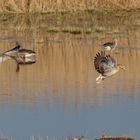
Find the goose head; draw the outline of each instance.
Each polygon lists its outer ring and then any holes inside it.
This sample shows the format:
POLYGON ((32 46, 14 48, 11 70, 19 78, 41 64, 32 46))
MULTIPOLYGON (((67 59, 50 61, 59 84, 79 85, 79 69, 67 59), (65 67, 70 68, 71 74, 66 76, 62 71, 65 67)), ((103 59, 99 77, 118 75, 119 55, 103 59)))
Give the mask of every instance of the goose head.
POLYGON ((117 64, 117 69, 121 69, 126 70, 126 67, 125 66, 121 64, 117 64))

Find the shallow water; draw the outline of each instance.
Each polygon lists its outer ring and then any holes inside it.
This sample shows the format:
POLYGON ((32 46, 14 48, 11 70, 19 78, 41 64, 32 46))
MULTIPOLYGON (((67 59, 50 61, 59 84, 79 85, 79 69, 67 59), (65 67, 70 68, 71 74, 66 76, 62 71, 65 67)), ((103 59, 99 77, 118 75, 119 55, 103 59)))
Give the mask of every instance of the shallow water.
POLYGON ((107 31, 99 33, 96 37, 89 34, 84 34, 72 35, 74 34, 60 32, 56 33, 49 33, 40 29, 35 31, 20 31, 11 29, 11 28, 1 29, 0 36, 0 51, 1 53, 13 47, 18 39, 24 48, 33 49, 36 53, 36 63, 31 65, 21 66, 19 72, 16 72, 16 65, 14 61, 8 60, 0 64, 0 75, 1 79, 0 90, 0 136, 6 136, 16 140, 26 140, 31 138, 31 136, 40 137, 49 137, 50 139, 63 138, 70 136, 83 135, 89 138, 96 138, 104 134, 104 133, 113 136, 127 135, 139 140, 140 134, 139 132, 140 128, 139 122, 140 114, 140 96, 139 92, 140 86, 140 77, 139 73, 140 69, 140 26, 133 28, 119 26, 118 32, 108 33, 109 27, 112 28, 112 25, 107 25, 107 31), (115 75, 107 79, 97 86, 95 79, 99 74, 95 71, 93 63, 94 57, 100 50, 100 44, 106 41, 112 40, 114 38, 118 38, 118 53, 113 55, 117 62, 126 65, 126 71, 121 70, 115 75))

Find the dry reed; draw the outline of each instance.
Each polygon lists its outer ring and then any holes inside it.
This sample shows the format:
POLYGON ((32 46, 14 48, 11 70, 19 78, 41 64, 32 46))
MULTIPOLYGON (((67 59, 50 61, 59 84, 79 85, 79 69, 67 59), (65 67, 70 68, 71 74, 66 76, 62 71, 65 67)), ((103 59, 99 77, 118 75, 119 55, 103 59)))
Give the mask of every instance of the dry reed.
POLYGON ((127 10, 134 9, 139 9, 140 7, 140 0, 112 0, 114 1, 110 0, 1 0, 0 3, 0 12, 5 12, 18 13, 33 12, 31 13, 39 12, 43 13, 55 11, 72 11, 89 9, 108 10, 112 10, 123 9, 127 10))

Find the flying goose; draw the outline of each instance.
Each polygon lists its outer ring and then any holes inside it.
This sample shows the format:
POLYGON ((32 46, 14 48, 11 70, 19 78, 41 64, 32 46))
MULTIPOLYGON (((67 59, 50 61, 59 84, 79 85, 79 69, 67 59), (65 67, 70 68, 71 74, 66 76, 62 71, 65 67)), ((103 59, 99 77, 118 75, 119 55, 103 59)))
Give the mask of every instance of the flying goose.
POLYGON ((94 64, 95 68, 100 75, 96 78, 96 83, 98 83, 98 84, 103 80, 108 77, 113 75, 118 72, 120 68, 122 69, 126 69, 124 68, 126 67, 120 64, 117 64, 114 58, 109 55, 105 55, 105 52, 103 51, 101 51, 101 53, 98 52, 95 57, 94 60, 94 64))

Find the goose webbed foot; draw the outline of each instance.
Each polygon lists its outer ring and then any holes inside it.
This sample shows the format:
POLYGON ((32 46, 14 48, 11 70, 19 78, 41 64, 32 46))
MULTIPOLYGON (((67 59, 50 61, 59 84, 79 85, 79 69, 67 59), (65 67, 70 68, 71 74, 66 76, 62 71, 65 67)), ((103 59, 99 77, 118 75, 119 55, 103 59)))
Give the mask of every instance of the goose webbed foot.
POLYGON ((102 83, 100 82, 102 81, 106 78, 100 74, 96 79, 96 83, 98 84, 102 83))

